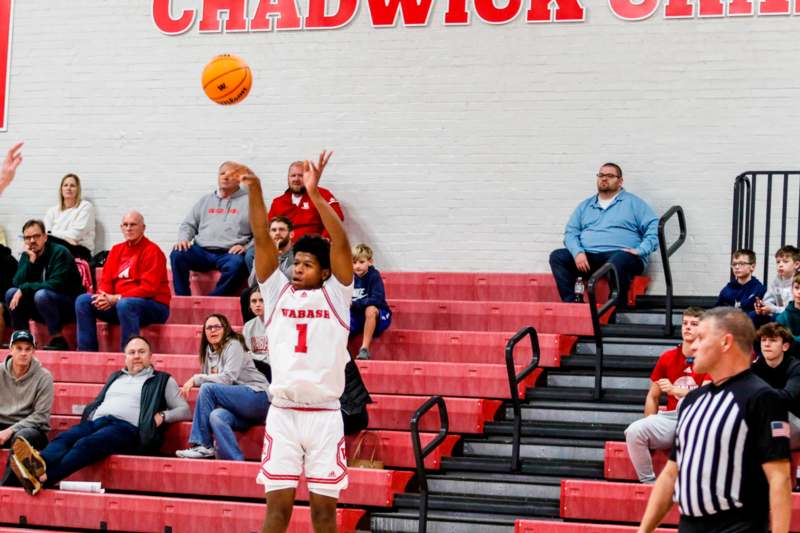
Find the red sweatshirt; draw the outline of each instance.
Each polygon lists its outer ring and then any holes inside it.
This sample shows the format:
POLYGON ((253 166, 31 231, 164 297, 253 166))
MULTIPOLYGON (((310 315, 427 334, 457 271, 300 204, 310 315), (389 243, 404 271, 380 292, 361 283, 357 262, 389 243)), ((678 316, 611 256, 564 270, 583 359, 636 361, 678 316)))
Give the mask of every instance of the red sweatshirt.
MULTIPOLYGON (((292 192, 288 189, 284 194, 273 199, 268 216, 270 220, 276 216, 283 216, 292 221, 294 234, 293 242, 297 241, 300 237, 306 234, 320 234, 325 237, 329 237, 316 208, 307 193, 303 193, 298 205, 294 205, 292 201, 292 192)), ((319 191, 324 199, 330 204, 341 220, 345 219, 339 203, 329 190, 320 187, 319 191)))
POLYGON ((102 278, 97 289, 112 294, 119 294, 123 297, 135 297, 151 299, 166 305, 170 304, 171 294, 166 265, 166 257, 157 245, 143 236, 140 241, 134 245, 124 242, 114 245, 111 249, 103 269, 102 278))

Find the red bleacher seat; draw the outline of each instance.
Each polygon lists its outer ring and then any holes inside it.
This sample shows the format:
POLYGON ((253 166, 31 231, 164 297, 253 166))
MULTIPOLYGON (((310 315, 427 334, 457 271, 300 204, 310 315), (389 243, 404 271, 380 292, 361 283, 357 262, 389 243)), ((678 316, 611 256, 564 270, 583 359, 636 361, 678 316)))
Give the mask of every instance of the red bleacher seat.
MULTIPOLYGON (((260 463, 214 460, 190 460, 174 458, 115 455, 81 470, 67 479, 75 481, 99 481, 108 490, 224 497, 260 499, 264 497, 263 487, 255 482, 260 463)), ((395 494, 403 491, 414 473, 407 471, 349 468, 349 487, 342 492, 339 502, 345 504, 387 507, 392 505, 395 494)), ((301 480, 296 496, 296 500, 309 501, 306 483, 301 480)), ((4 465, 9 451, 0 450, 0 463, 4 465)))
MULTIPOLYGON (((626 443, 609 441, 605 443, 604 458, 604 466, 605 478, 611 480, 626 480, 637 481, 638 478, 629 457, 626 443)), ((656 450, 652 452, 653 458, 653 467, 657 475, 661 472, 669 457, 669 450, 656 450)))
MULTIPOLYGON (((21 488, 0 488, 0 523, 23 523, 33 526, 65 527, 86 530, 112 530, 148 533, 170 529, 174 533, 194 533, 200 531, 212 531, 220 533, 260 532, 266 507, 263 503, 248 503, 178 498, 112 494, 93 494, 46 490, 35 497, 28 496, 21 488)), ((364 514, 363 510, 338 507, 336 517, 338 531, 346 532, 355 531, 357 524, 364 514)), ((295 533, 305 533, 311 530, 310 509, 306 506, 295 506, 289 530, 295 533)))
MULTIPOLYGON (((381 458, 387 467, 408 468, 415 468, 410 431, 370 430, 379 438, 381 445, 381 458)), ((170 425, 165 436, 165 441, 161 451, 163 455, 172 456, 176 450, 187 448, 191 425, 190 421, 170 425)), ((260 425, 238 434, 238 441, 246 460, 260 460, 264 434, 264 426, 260 425)), ((448 435, 443 443, 438 447, 425 459, 425 468, 438 469, 441 463, 441 458, 450 455, 455 445, 459 439, 459 435, 448 435)), ((50 418, 52 427, 49 437, 52 438, 79 422, 79 416, 54 415, 50 418)), ((420 433, 423 447, 437 436, 433 433, 420 433)), ((352 450, 352 443, 355 437, 347 437, 348 452, 352 450)))
MULTIPOLYGON (((427 397, 372 394, 374 403, 368 406, 369 414, 369 428, 375 429, 408 430, 410 418, 416 410, 426 401, 427 397)), ((502 402, 498 400, 488 400, 480 398, 444 398, 447 405, 451 432, 460 433, 480 433, 485 422, 491 420, 502 402)), ((92 401, 102 389, 102 385, 93 383, 71 383, 57 382, 55 385, 52 415, 80 415, 86 405, 92 401)), ((426 415, 422 421, 421 428, 434 431, 438 430, 438 413, 434 421, 433 415, 426 415)), ((190 391, 189 400, 190 407, 194 409, 200 388, 195 388, 190 391)))
MULTIPOLYGON (((635 533, 639 528, 635 526, 627 526, 579 523, 572 522, 568 523, 543 520, 528 520, 520 519, 515 522, 515 533, 635 533)), ((675 533, 674 529, 657 528, 654 533, 675 533)))
MULTIPOLYGON (((561 486, 561 517, 567 519, 600 521, 605 522, 639 523, 644 513, 653 486, 636 483, 622 483, 581 480, 563 480, 561 486)), ((800 493, 792 493, 792 515, 790 531, 800 532, 800 493)), ((674 505, 661 524, 667 525, 676 525, 679 518, 677 506, 674 505)))

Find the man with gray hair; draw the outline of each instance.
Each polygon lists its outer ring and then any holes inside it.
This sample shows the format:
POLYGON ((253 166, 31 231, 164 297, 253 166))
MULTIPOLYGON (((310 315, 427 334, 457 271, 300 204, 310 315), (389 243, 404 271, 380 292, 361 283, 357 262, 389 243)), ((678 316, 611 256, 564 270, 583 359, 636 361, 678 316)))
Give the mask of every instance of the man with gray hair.
POLYGON ((218 270, 221 276, 210 296, 228 296, 236 294, 241 289, 247 275, 245 253, 252 244, 252 232, 249 222, 248 194, 231 175, 235 164, 225 161, 218 169, 218 186, 215 191, 201 197, 181 224, 178 239, 170 256, 175 294, 179 296, 187 296, 191 294, 189 283, 190 271, 203 272, 218 270))
POLYGON ((143 216, 139 212, 131 211, 124 215, 120 227, 125 241, 113 246, 109 253, 96 294, 82 294, 75 302, 77 321, 77 342, 79 351, 98 351, 96 319, 121 326, 120 343, 123 348, 129 338, 140 333, 141 326, 152 324, 163 324, 168 320, 171 296, 166 265, 166 257, 159 247, 143 235, 146 228, 143 216))
POLYGON ((705 313, 699 324, 693 347, 695 354, 694 370, 709 374, 712 382, 690 392, 680 405, 675 443, 669 461, 656 482, 639 529, 642 533, 653 531, 676 501, 680 511, 680 531, 768 532, 770 519, 773 533, 788 533, 791 514, 791 486, 789 441, 790 433, 786 408, 777 393, 750 369, 755 332, 751 319, 738 309, 719 307, 705 313))

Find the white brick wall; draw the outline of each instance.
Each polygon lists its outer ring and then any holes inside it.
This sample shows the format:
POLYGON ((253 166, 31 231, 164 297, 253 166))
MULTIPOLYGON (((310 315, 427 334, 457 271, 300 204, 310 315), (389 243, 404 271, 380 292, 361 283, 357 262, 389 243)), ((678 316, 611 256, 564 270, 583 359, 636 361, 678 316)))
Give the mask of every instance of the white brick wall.
MULTIPOLYGON (((800 16, 666 21, 659 15, 641 22, 622 22, 611 14, 605 1, 589 0, 586 23, 526 25, 522 17, 504 26, 489 26, 474 19, 469 27, 442 27, 445 3, 438 3, 428 28, 372 29, 364 4, 352 25, 333 31, 200 35, 195 28, 180 36, 163 36, 151 21, 149 0, 15 2, 9 129, 0 136, 2 146, 25 139, 25 161, 16 181, 0 200, 0 223, 15 237, 24 219, 42 215, 56 200, 58 179, 68 171, 77 172, 99 213, 98 244, 105 248, 119 240, 118 221, 127 208, 143 211, 150 236, 167 249, 175 238, 177 225, 197 197, 213 187, 216 166, 224 159, 240 159, 261 173, 268 197, 283 191, 287 163, 327 147, 336 151, 324 183, 343 201, 353 242, 365 240, 376 248, 378 268, 389 270, 546 271, 548 251, 560 245, 563 224, 578 201, 592 193, 598 163, 617 160, 625 168, 627 189, 649 200, 659 213, 676 203, 685 208, 691 237, 674 260, 679 293, 714 293, 726 279, 732 178, 746 168, 797 168, 796 141, 800 116, 800 40, 796 39, 800 16), (207 100, 198 85, 202 67, 215 53, 234 52, 247 59, 256 74, 253 94, 239 106, 219 107, 207 100)), ((175 1, 176 10, 200 1, 175 1)))

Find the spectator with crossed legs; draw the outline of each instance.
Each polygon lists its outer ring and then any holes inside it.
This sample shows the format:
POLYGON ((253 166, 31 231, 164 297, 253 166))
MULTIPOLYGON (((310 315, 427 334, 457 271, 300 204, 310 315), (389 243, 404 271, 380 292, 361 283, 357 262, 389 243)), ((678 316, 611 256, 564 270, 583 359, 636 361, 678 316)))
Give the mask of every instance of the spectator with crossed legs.
POLYGON ((235 431, 243 431, 252 426, 263 423, 269 407, 267 391, 269 385, 264 375, 256 369, 252 358, 247 352, 243 337, 233 331, 227 318, 221 314, 211 314, 205 319, 199 352, 200 372, 187 380, 180 391, 186 399, 193 387, 200 386, 200 391, 195 408, 188 449, 176 451, 176 456, 187 458, 213 458, 242 461, 245 457, 237 443, 235 431))

